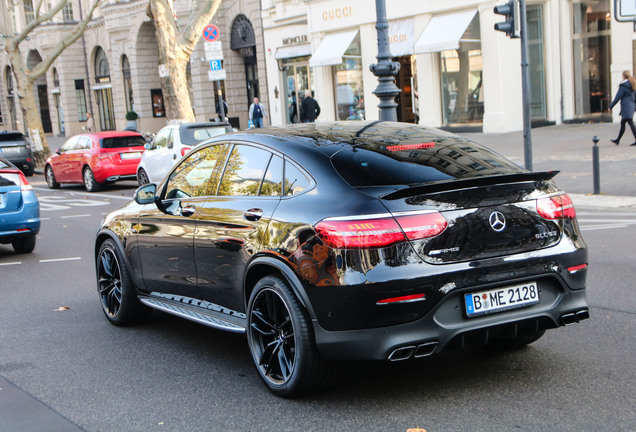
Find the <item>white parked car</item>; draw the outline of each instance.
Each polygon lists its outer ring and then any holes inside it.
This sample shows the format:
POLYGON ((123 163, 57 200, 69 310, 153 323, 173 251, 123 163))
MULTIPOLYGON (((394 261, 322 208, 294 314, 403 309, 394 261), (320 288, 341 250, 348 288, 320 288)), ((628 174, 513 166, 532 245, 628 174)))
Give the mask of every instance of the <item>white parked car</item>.
POLYGON ((229 123, 213 122, 201 122, 199 123, 186 123, 178 125, 169 125, 161 129, 156 135, 151 143, 145 145, 146 150, 143 154, 137 169, 137 178, 139 185, 161 182, 170 169, 188 152, 194 147, 208 139, 217 136, 234 131, 229 123))

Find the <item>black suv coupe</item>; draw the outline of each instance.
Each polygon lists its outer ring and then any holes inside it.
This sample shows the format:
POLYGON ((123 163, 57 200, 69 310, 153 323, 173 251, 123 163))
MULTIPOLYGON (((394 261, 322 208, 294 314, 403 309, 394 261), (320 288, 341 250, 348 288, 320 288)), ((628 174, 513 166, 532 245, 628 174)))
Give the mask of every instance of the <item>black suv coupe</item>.
POLYGON ((153 308, 223 330, 244 333, 259 376, 275 395, 290 397, 318 390, 332 382, 338 360, 403 360, 430 356, 446 349, 477 345, 516 347, 535 342, 547 330, 589 319, 585 285, 588 258, 571 199, 551 180, 557 172, 529 172, 480 144, 439 130, 401 123, 352 121, 314 123, 245 131, 213 138, 187 155, 160 184, 140 186, 133 201, 106 216, 97 234, 95 249, 98 294, 106 317, 117 326, 143 321, 153 308))

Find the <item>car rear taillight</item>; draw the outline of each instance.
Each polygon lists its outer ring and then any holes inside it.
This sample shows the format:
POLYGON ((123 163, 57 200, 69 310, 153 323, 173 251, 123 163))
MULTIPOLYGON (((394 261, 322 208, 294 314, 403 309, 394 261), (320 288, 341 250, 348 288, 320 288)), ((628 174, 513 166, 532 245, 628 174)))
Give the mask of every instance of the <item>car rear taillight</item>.
POLYGON ((571 199, 566 193, 554 196, 537 199, 537 212, 545 219, 551 220, 560 219, 576 219, 576 213, 571 199))
POLYGON ((447 220, 438 212, 428 212, 424 213, 415 213, 401 214, 396 216, 364 217, 331 218, 323 220, 316 225, 316 231, 325 244, 331 247, 341 249, 356 249, 363 248, 384 247, 409 240, 415 240, 433 237, 440 234, 447 227, 447 220))
POLYGON ((34 189, 32 187, 22 172, 19 172, 18 175, 19 175, 21 191, 29 191, 34 189))
POLYGON ((185 154, 191 150, 192 149, 188 147, 185 147, 181 148, 181 156, 184 156, 185 154))

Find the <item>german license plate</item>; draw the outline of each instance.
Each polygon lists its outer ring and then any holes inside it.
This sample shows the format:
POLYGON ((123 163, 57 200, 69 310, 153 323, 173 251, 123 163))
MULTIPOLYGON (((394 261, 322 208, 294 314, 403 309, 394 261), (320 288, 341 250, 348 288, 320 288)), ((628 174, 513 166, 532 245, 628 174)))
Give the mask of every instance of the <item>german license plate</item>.
POLYGON ((523 284, 474 293, 466 294, 464 296, 466 311, 468 318, 472 317, 504 311, 528 306, 539 303, 539 294, 538 287, 536 282, 529 282, 523 284))
POLYGON ((19 151, 19 147, 0 147, 0 152, 17 152, 19 151))
POLYGON ((121 159, 137 159, 141 158, 141 152, 130 152, 126 153, 120 153, 121 159))

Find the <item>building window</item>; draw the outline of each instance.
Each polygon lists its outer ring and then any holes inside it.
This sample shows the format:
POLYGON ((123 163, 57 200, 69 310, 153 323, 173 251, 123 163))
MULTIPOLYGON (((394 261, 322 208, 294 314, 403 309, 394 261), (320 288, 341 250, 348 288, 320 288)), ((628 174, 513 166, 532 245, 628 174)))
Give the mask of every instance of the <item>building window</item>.
POLYGON ((122 72, 124 88, 125 98, 127 111, 134 111, 134 103, 132 82, 130 66, 129 61, 126 55, 124 55, 122 61, 122 72))
POLYGON ((63 13, 63 21, 66 22, 74 22, 73 6, 72 2, 68 1, 64 6, 62 11, 63 13))
POLYGON ((163 96, 161 89, 151 89, 151 97, 152 105, 153 117, 165 117, 165 112, 163 96))
POLYGON ((610 0, 575 0, 573 6, 573 26, 574 30, 573 39, 573 53, 575 96, 575 112, 576 116, 599 115, 609 110, 610 96, 610 25, 611 21, 610 6, 610 0))
POLYGON ((33 1, 31 0, 23 0, 24 11, 25 15, 25 19, 26 23, 28 23, 34 20, 34 14, 33 1))
POLYGON ((78 121, 87 121, 87 107, 86 102, 85 91, 84 80, 75 80, 75 87, 76 101, 78 116, 78 121))
POLYGON ((338 120, 365 120, 363 78, 360 39, 359 32, 358 34, 344 54, 342 63, 334 67, 335 71, 337 114, 338 120))
POLYGON ((442 111, 443 119, 445 125, 472 123, 482 123, 484 111, 482 74, 483 75, 479 14, 476 14, 460 40, 458 49, 442 51, 440 55, 442 91, 442 100, 443 106, 442 111))

